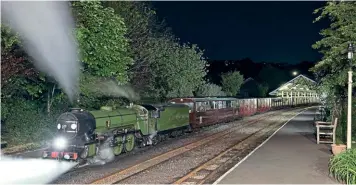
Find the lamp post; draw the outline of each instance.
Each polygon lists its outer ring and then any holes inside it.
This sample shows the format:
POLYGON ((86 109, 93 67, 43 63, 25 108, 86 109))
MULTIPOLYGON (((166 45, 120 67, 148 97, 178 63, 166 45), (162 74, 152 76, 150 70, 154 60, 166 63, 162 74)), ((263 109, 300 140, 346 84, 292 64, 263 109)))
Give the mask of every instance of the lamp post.
POLYGON ((352 119, 352 62, 354 50, 352 43, 350 43, 348 47, 348 54, 349 66, 350 68, 348 72, 348 106, 347 123, 347 149, 351 149, 351 141, 352 119))
POLYGON ((294 71, 292 72, 293 76, 295 76, 299 73, 296 71, 294 71))

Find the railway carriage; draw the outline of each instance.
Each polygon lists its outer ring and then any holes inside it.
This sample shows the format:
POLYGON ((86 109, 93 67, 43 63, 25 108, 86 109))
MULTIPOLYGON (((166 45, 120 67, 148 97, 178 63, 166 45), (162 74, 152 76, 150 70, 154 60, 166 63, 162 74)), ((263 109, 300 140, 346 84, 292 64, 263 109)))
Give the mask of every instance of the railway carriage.
POLYGON ((271 108, 271 98, 261 98, 257 99, 257 112, 260 113, 266 112, 270 110, 271 110, 272 106, 271 108))
POLYGON ((256 98, 253 98, 249 99, 239 99, 239 106, 240 104, 239 108, 240 116, 244 117, 253 115, 253 114, 257 113, 257 100, 256 98))

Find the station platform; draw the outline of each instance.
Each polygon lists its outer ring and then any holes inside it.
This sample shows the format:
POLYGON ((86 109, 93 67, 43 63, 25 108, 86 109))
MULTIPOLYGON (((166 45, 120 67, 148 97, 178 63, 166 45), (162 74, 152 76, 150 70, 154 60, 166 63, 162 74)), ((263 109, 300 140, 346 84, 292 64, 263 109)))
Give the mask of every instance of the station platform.
POLYGON ((328 175, 328 164, 329 160, 332 155, 330 145, 316 144, 316 139, 314 133, 313 119, 317 108, 309 108, 292 119, 274 135, 257 149, 248 156, 241 162, 236 165, 217 180, 214 184, 289 184, 341 184, 328 175))

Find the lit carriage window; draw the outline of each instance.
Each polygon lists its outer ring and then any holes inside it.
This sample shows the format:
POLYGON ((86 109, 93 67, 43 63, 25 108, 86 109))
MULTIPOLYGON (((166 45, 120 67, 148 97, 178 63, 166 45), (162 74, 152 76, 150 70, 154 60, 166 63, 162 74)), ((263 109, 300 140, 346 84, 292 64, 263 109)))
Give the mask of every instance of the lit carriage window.
POLYGON ((210 110, 211 108, 210 102, 206 102, 205 108, 207 109, 205 110, 210 110))
POLYGON ((204 109, 206 110, 210 110, 210 107, 209 102, 204 102, 204 109))
POLYGON ((198 112, 202 112, 206 111, 207 107, 206 109, 207 105, 206 102, 196 102, 196 111, 198 112))
POLYGON ((220 101, 218 101, 218 109, 221 109, 222 107, 222 102, 220 101))
POLYGON ((222 103, 222 107, 224 108, 228 107, 226 105, 226 101, 223 101, 222 103))
POLYGON ((201 102, 196 102, 196 111, 199 112, 199 109, 201 105, 201 102))

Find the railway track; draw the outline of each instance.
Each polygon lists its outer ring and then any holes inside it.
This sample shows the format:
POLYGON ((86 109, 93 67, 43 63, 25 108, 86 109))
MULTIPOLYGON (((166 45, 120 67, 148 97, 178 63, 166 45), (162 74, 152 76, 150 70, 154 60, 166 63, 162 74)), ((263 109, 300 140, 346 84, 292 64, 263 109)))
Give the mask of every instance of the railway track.
MULTIPOLYGON (((224 153, 225 150, 228 150, 237 143, 241 142, 247 137, 244 135, 252 135, 250 134, 239 134, 240 132, 235 133, 224 138, 220 138, 220 140, 216 142, 205 145, 200 148, 193 151, 190 151, 185 154, 181 156, 177 156, 164 163, 156 165, 153 167, 132 176, 119 181, 114 184, 125 184, 140 183, 147 182, 146 179, 150 179, 151 183, 162 184, 175 183, 171 181, 178 178, 181 176, 185 177, 192 169, 196 169, 197 166, 200 166, 210 159, 220 154, 220 152, 224 153), (210 150, 213 148, 221 148, 216 152, 210 150), (168 176, 170 168, 174 168, 168 176), (210 151, 214 153, 207 154, 206 151, 210 151), (195 157, 201 157, 206 159, 198 159, 195 157), (221 144, 226 142, 229 144, 223 145, 221 144), (166 179, 164 180, 155 180, 157 179, 166 179), (238 133, 238 136, 233 136, 238 133), (236 139, 230 139, 234 137, 236 139), (188 160, 190 162, 184 162, 188 160)), ((254 131, 251 133, 255 133, 265 129, 272 125, 276 125, 276 121, 270 121, 267 127, 260 128, 256 129, 255 125, 252 126, 254 131)), ((205 178, 204 174, 198 174, 192 177, 199 179, 205 178)), ((214 170, 214 168, 219 166, 209 166, 209 170, 214 170)), ((185 183, 193 183, 195 182, 188 178, 188 182, 182 182, 185 183)), ((218 162, 223 162, 228 159, 224 159, 218 162)))
POLYGON ((242 139, 230 148, 219 154, 215 157, 196 168, 186 175, 180 178, 171 184, 206 184, 211 183, 215 180, 214 177, 228 165, 237 162, 243 158, 243 157, 249 153, 248 149, 255 145, 260 141, 264 140, 265 136, 268 136, 280 127, 284 123, 272 122, 267 126, 258 130, 258 131, 247 136, 242 139))
MULTIPOLYGON (((227 135, 244 127, 253 125, 257 123, 262 120, 264 120, 268 117, 280 114, 294 110, 295 109, 287 109, 289 110, 276 111, 264 114, 257 118, 252 120, 247 121, 238 126, 231 129, 226 130, 210 135, 209 135, 204 138, 190 143, 186 145, 169 151, 164 153, 145 161, 139 163, 135 165, 114 173, 104 177, 91 182, 91 184, 116 184, 121 182, 129 178, 131 178, 160 164, 170 159, 181 155, 193 149, 216 140, 216 139, 221 138, 227 135)), ((247 137, 251 139, 256 132, 255 132, 247 137)), ((265 127, 257 131, 258 132, 265 129, 265 127)), ((275 125, 275 122, 273 122, 272 125, 275 125)), ((269 124, 268 128, 271 125, 269 124)), ((242 142, 244 141, 239 141, 242 142)), ((231 150, 234 151, 236 150, 231 150)), ((188 179, 190 178, 185 178, 188 179)))

